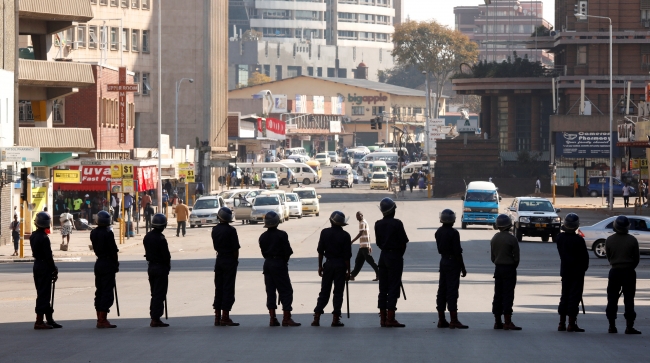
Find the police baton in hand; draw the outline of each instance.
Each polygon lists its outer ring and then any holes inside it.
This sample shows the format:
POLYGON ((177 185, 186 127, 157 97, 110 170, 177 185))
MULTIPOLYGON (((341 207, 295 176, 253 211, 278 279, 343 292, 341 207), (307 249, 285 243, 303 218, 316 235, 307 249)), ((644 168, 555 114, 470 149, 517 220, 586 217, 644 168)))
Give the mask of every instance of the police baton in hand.
POLYGON ((404 300, 407 300, 405 293, 405 292, 402 282, 400 282, 401 292, 402 290, 402 295, 404 296, 404 300))
POLYGON ((347 279, 346 280, 345 282, 346 286, 346 294, 347 312, 347 317, 349 320, 350 316, 350 312, 349 295, 349 283, 347 279))
POLYGON ((117 289, 116 284, 115 282, 114 289, 115 299, 117 314, 119 318, 120 314, 119 303, 117 289))
POLYGON ((165 296, 164 304, 165 318, 167 320, 168 320, 167 305, 167 300, 165 296))
POLYGON ((583 314, 584 315, 586 314, 585 309, 583 298, 581 298, 581 303, 583 314))
POLYGON ((56 281, 54 281, 52 282, 52 286, 51 303, 51 308, 53 311, 54 303, 55 289, 56 281))

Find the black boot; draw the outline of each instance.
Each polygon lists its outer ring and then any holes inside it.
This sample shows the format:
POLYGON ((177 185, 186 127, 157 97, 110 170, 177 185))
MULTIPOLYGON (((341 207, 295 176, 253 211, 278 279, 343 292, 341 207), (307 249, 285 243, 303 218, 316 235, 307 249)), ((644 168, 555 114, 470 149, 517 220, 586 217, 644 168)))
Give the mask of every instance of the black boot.
POLYGON ((631 319, 627 319, 627 324, 625 332, 625 334, 641 334, 641 332, 637 330, 633 327, 634 325, 634 320, 631 319))
POLYGON ((320 326, 320 318, 321 314, 319 313, 314 313, 314 319, 311 324, 311 326, 316 326, 316 327, 320 326))
POLYGON ((280 326, 280 324, 276 316, 276 310, 274 309, 269 309, 270 321, 269 326, 273 327, 276 326, 280 326))
POLYGON ((499 330, 503 329, 504 326, 500 314, 494 314, 495 320, 494 328, 495 330, 499 330))
POLYGON ((566 325, 566 315, 561 315, 560 317, 560 321, 558 327, 558 331, 565 331, 567 330, 566 325))
POLYGON ((616 326, 615 321, 617 320, 613 319, 609 319, 609 324, 608 333, 612 333, 615 334, 618 332, 616 326))
POLYGON ((331 325, 331 327, 344 327, 344 325, 340 320, 340 314, 333 314, 333 319, 331 325))
POLYGON ((53 329, 62 328, 62 325, 59 324, 54 321, 53 318, 52 313, 47 313, 46 316, 47 325, 50 325, 53 329))
POLYGON ((577 325, 577 317, 569 317, 569 324, 567 328, 567 331, 570 332, 584 332, 585 330, 581 328, 577 325))
POLYGON ((437 328, 449 328, 450 326, 449 322, 446 320, 445 313, 444 311, 438 311, 438 315, 439 319, 438 318, 437 328))

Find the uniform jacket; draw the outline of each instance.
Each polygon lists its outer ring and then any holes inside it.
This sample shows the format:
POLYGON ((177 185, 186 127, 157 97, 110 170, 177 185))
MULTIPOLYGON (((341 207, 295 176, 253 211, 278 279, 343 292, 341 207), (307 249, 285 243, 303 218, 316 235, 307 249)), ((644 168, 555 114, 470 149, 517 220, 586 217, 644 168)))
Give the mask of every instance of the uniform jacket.
POLYGON ((145 235, 143 242, 146 255, 145 254, 146 260, 150 263, 159 264, 170 267, 171 261, 171 257, 166 239, 162 232, 157 229, 153 229, 145 235))
POLYGON ((405 231, 405 229, 401 220, 390 217, 384 217, 383 219, 376 221, 374 229, 376 242, 377 246, 383 251, 398 251, 403 254, 406 249, 406 245, 409 241, 405 231))
POLYGON ((52 270, 56 269, 54 262, 49 238, 45 231, 40 229, 38 229, 32 233, 30 237, 30 245, 34 259, 38 262, 43 262, 47 264, 52 270))
POLYGON ((633 236, 629 234, 623 234, 615 233, 607 238, 606 243, 606 251, 607 257, 612 268, 630 268, 634 269, 638 266, 640 258, 639 245, 637 239, 633 236))
POLYGON ((234 257, 235 254, 240 248, 238 236, 236 229, 231 225, 223 223, 218 223, 212 230, 212 234, 213 246, 218 255, 222 257, 234 257))
POLYGON ((556 244, 561 260, 560 276, 567 276, 584 275, 589 266, 589 255, 585 241, 581 236, 575 233, 569 233, 565 232, 557 235, 554 240, 556 244))
POLYGON ((115 241, 115 237, 113 232, 107 227, 98 227, 91 231, 90 237, 94 252, 98 259, 104 259, 111 260, 117 262, 118 260, 118 254, 119 250, 115 241))
POLYGON ((517 239, 507 231, 501 231, 493 236, 490 243, 491 249, 491 260, 496 265, 513 265, 518 266, 520 261, 520 252, 517 239))
POLYGON ((262 255, 266 259, 280 259, 288 261, 293 252, 289 242, 288 236, 286 232, 275 228, 270 228, 262 234, 259 239, 259 244, 262 255))
POLYGON ((349 261, 352 256, 351 237, 349 233, 344 230, 341 226, 331 226, 333 227, 322 229, 317 249, 317 253, 324 255, 327 260, 332 260, 336 259, 349 261))

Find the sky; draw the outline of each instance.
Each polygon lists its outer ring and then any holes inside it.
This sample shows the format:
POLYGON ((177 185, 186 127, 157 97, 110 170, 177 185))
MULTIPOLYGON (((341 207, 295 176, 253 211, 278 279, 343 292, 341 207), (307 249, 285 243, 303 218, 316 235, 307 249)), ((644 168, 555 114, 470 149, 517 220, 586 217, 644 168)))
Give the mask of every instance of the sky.
MULTIPOLYGON (((457 6, 467 6, 484 5, 484 0, 405 0, 405 12, 411 19, 420 21, 434 19, 441 23, 454 29, 454 19, 453 8, 457 6)), ((544 0, 544 18, 552 24, 554 23, 554 12, 555 0, 544 0)))

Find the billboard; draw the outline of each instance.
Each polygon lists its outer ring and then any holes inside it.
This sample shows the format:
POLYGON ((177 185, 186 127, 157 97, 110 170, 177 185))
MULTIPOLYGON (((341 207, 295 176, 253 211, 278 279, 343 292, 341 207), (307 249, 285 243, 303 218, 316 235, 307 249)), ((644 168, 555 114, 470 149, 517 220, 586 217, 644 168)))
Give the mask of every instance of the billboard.
POLYGON ((295 97, 295 102, 294 109, 295 107, 294 113, 307 113, 307 97, 306 95, 302 95, 296 94, 295 97))
POLYGON ((287 95, 273 95, 273 99, 274 105, 273 103, 272 113, 287 113, 287 95))
POLYGON ((325 97, 323 96, 313 96, 313 114, 324 114, 325 112, 325 97))
POLYGON ((610 139, 613 138, 613 157, 619 157, 619 148, 616 146, 617 140, 616 132, 611 135, 607 132, 556 132, 556 144, 555 155, 558 157, 581 158, 600 158, 609 157, 610 139))

